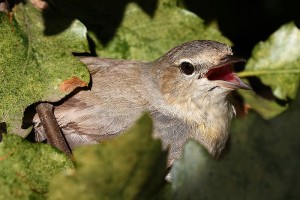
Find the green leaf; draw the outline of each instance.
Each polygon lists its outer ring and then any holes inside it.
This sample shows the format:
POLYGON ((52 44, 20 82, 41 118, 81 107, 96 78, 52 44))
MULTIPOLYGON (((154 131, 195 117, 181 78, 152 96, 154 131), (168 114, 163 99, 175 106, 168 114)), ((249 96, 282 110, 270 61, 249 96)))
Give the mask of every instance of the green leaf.
POLYGON ((172 187, 174 199, 259 199, 300 199, 300 193, 299 189, 300 183, 300 173, 299 175, 300 162, 299 158, 300 150, 299 146, 300 140, 299 130, 300 106, 300 92, 297 99, 290 109, 278 117, 268 121, 264 120, 255 113, 250 113, 246 119, 238 119, 233 122, 230 146, 230 151, 219 160, 214 160, 208 156, 206 152, 195 142, 191 142, 186 145, 184 152, 183 159, 176 162, 172 171, 173 179, 172 187))
POLYGON ((204 25, 203 20, 194 14, 184 9, 177 7, 176 1, 170 0, 158 0, 158 7, 153 17, 146 14, 137 4, 133 3, 128 4, 122 21, 113 39, 105 47, 91 32, 90 34, 94 41, 96 42, 97 52, 101 57, 107 57, 123 59, 142 60, 153 60, 158 58, 168 51, 170 49, 178 45, 191 40, 211 39, 230 44, 230 41, 223 36, 221 34, 217 29, 204 25))
POLYGON ((0 144, 0 186, 1 190, 0 195, 0 199, 25 199, 23 200, 32 199, 45 199, 48 189, 50 179, 56 174, 71 168, 73 168, 73 163, 62 153, 48 145, 44 144, 32 144, 16 135, 8 134, 3 135, 3 140, 0 144))
POLYGON ((79 60, 72 56, 72 52, 88 52, 88 47, 86 37, 86 30, 83 24, 78 21, 74 21, 68 29, 58 35, 50 36, 45 36, 43 33, 44 28, 42 14, 29 3, 24 4, 20 3, 15 8, 12 20, 9 19, 7 14, 0 12, 0 80, 1 84, 0 89, 0 122, 6 122, 8 126, 8 132, 13 132, 23 136, 27 135, 20 129, 24 110, 28 106, 33 103, 39 101, 56 101, 60 99, 70 92, 74 87, 86 85, 89 81, 89 73, 85 66, 79 60))
POLYGON ((77 161, 77 168, 72 173, 58 176, 54 179, 50 186, 49 199, 139 199, 143 199, 152 197, 157 194, 163 188, 164 184, 166 161, 166 152, 162 153, 160 141, 152 139, 151 133, 152 131, 152 124, 149 115, 144 115, 135 125, 135 126, 125 133, 113 139, 98 145, 87 146, 76 149, 74 153, 75 160, 77 161))
MULTIPOLYGON (((260 78, 263 83, 271 87, 275 96, 280 99, 285 100, 290 99, 294 99, 299 88, 300 68, 300 32, 294 23, 289 23, 284 25, 278 30, 270 36, 268 40, 264 42, 260 42, 254 49, 252 55, 247 64, 245 71, 241 72, 239 75, 243 77, 252 76, 256 76, 260 78)), ((257 108, 257 110, 260 110, 260 104, 253 104, 252 107, 257 108)), ((279 113, 281 111, 275 111, 275 113, 279 113)))
POLYGON ((272 101, 264 98, 254 93, 254 92, 240 90, 239 92, 243 97, 246 101, 246 103, 250 105, 250 108, 252 108, 257 112, 265 119, 271 119, 277 116, 283 112, 288 108, 288 105, 280 105, 275 101, 274 100, 272 101))

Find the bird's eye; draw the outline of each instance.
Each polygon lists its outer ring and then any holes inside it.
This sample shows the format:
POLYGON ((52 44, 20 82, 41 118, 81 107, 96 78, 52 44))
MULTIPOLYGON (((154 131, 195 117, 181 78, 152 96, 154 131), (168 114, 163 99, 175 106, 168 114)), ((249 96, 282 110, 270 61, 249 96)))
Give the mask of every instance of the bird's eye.
POLYGON ((194 73, 195 69, 194 67, 191 63, 187 62, 182 62, 180 65, 180 69, 183 74, 188 75, 192 75, 194 73))

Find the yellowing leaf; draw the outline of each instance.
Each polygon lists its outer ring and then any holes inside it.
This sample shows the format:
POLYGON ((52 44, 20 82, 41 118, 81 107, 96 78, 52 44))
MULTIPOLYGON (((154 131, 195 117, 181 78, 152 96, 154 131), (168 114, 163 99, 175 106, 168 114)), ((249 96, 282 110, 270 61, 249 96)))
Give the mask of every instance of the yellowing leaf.
POLYGON ((247 64, 245 72, 240 74, 243 76, 256 76, 260 77, 265 84, 271 86, 276 96, 281 99, 291 98, 295 98, 297 90, 299 85, 300 71, 300 30, 292 22, 283 26, 273 34, 270 37, 267 41, 258 44, 253 51, 253 55, 247 64))

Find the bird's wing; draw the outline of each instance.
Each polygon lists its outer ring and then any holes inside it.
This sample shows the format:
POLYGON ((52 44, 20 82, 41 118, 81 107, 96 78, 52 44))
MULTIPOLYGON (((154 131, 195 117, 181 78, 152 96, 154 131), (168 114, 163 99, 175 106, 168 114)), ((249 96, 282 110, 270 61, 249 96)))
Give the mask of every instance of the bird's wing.
MULTIPOLYGON (((108 139, 118 134, 123 132, 132 125, 141 113, 141 111, 133 110, 122 111, 111 108, 101 106, 101 104, 94 104, 92 100, 86 102, 79 98, 78 99, 79 95, 75 95, 77 96, 72 97, 65 102, 60 106, 56 107, 54 111, 55 116, 60 127, 71 148, 85 144, 91 144, 96 143, 100 141, 108 139)), ((34 120, 36 136, 38 141, 46 139, 43 127, 41 125, 39 118, 36 116, 34 120)), ((85 97, 89 97, 88 92, 84 92, 85 97)))

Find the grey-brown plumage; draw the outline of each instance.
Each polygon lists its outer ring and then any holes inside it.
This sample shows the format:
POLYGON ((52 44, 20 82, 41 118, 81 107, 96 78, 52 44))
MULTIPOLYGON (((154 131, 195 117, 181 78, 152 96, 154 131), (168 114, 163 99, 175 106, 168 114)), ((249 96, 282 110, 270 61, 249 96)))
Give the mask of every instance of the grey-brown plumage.
MULTIPOLYGON (((84 58, 80 60, 87 65, 92 75, 92 85, 91 90, 79 92, 54 109, 54 113, 58 123, 72 148, 84 144, 89 144, 113 137, 125 131, 139 118, 144 111, 149 111, 154 121, 154 136, 161 139, 164 148, 170 147, 168 163, 172 164, 173 160, 179 158, 184 144, 190 138, 197 140, 212 154, 218 156, 223 149, 228 137, 228 128, 235 111, 229 99, 231 91, 238 88, 249 89, 231 70, 232 63, 244 61, 232 55, 231 48, 224 44, 212 41, 192 41, 174 48, 160 58, 152 62, 136 62, 132 61, 94 58, 84 58)), ((38 140, 45 139, 43 129, 37 116, 34 120, 38 140)))

